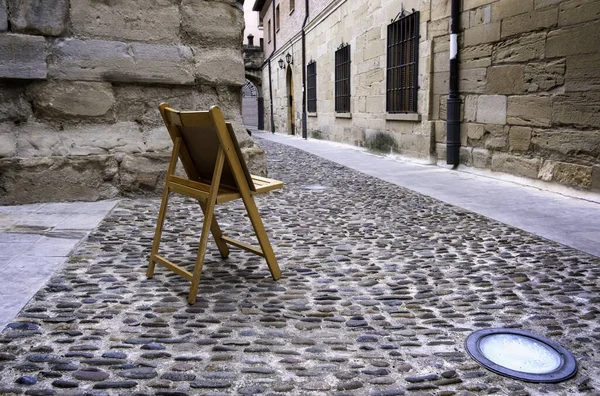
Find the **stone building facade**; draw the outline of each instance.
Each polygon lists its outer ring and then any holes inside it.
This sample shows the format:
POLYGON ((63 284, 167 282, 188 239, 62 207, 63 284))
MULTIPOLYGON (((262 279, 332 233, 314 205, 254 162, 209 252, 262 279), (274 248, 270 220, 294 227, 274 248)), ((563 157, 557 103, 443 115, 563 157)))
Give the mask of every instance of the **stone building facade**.
POLYGON ((245 82, 242 52, 243 13, 241 0, 162 0, 121 2, 86 0, 50 0, 46 1, 0 0, 0 121, 0 204, 71 200, 93 200, 113 197, 120 194, 145 193, 161 190, 171 145, 157 110, 159 103, 166 101, 178 109, 205 109, 218 103, 235 128, 253 172, 265 174, 265 163, 262 151, 245 132, 241 119, 241 88, 245 82))
MULTIPOLYGON (((450 26, 451 0, 378 1, 360 0, 256 0, 254 9, 260 11, 265 28, 265 63, 263 70, 266 129, 299 134, 303 128, 308 138, 322 138, 404 155, 430 162, 446 162, 447 99, 449 90, 450 26), (418 88, 415 110, 397 113, 387 110, 389 37, 388 28, 399 16, 410 15, 418 11, 418 88), (350 112, 335 111, 336 90, 335 54, 341 44, 348 44, 350 49, 350 112), (317 111, 304 113, 303 98, 310 87, 303 85, 303 71, 312 61, 316 62, 316 95, 317 111), (302 39, 303 35, 305 48, 303 61, 302 39), (289 52, 292 63, 285 62, 289 52)), ((556 183, 583 190, 600 191, 600 46, 600 0, 462 0, 457 44, 459 65, 460 121, 460 165, 506 173, 535 180, 556 183)))

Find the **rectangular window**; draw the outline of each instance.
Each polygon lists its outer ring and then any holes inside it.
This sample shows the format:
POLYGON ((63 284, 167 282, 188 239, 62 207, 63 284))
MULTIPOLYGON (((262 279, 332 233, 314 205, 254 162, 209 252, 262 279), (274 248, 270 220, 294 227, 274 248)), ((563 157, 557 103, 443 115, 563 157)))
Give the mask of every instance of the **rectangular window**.
POLYGON ((290 14, 294 11, 295 7, 295 0, 290 0, 290 14))
POLYGON ((276 6, 276 10, 275 23, 276 31, 279 31, 280 27, 280 6, 278 5, 276 6))
POLYGON ((267 37, 268 39, 268 43, 272 42, 271 41, 271 20, 269 19, 267 23, 267 27, 268 27, 267 31, 268 31, 267 37))
POLYGON ((418 73, 418 54, 419 32, 419 13, 418 11, 408 15, 400 15, 400 18, 388 25, 387 42, 387 80, 386 109, 388 113, 417 113, 418 73))
POLYGON ((350 89, 350 44, 342 44, 335 53, 335 112, 340 113, 350 113, 350 100, 351 96, 350 89))
POLYGON ((311 61, 307 66, 307 112, 317 112, 317 95, 316 90, 317 74, 317 66, 315 61, 311 61))

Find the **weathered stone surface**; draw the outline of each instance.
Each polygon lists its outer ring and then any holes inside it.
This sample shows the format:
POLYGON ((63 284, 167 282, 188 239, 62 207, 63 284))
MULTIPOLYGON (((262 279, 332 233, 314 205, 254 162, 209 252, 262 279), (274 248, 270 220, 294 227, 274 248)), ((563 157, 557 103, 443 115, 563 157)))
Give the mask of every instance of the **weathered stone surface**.
POLYGON ((470 46, 485 43, 495 42, 499 40, 501 36, 501 25, 499 22, 481 25, 480 25, 464 30, 464 46, 470 46))
POLYGON ((564 84, 565 80, 564 76, 565 76, 566 63, 564 59, 560 59, 558 60, 543 62, 533 62, 529 63, 525 66, 524 77, 525 82, 524 87, 525 91, 529 92, 548 91, 564 84))
POLYGON ((492 153, 488 150, 483 148, 479 148, 475 147, 477 148, 473 148, 472 155, 473 166, 477 168, 483 168, 490 169, 491 167, 492 153))
POLYGON ((546 33, 532 33, 514 38, 509 38, 497 44, 494 48, 492 56, 494 64, 498 63, 517 62, 523 62, 543 58, 545 53, 545 49, 546 33))
POLYGON ((489 150, 495 150, 506 151, 508 147, 508 133, 509 127, 505 125, 488 124, 484 124, 485 138, 485 148, 489 150))
POLYGON ((0 78, 27 79, 41 79, 46 78, 47 72, 45 46, 45 38, 37 36, 9 34, 2 34, 0 37, 0 78))
POLYGON ((239 50, 228 48, 222 48, 218 49, 210 49, 196 50, 195 58, 196 66, 195 64, 196 75, 201 82, 211 85, 243 86, 245 82, 243 57, 239 50))
POLYGON ((25 93, 25 86, 8 81, 0 84, 0 103, 3 103, 0 107, 0 122, 9 120, 21 122, 26 120, 33 115, 31 105, 27 100, 25 93))
POLYGON ((530 148, 532 133, 532 128, 526 127, 512 126, 514 127, 510 127, 509 134, 509 145, 512 150, 522 151, 526 151, 530 148))
POLYGON ((562 29, 554 30, 548 33, 546 47, 546 57, 549 58, 572 55, 591 53, 598 53, 598 47, 597 43, 600 42, 600 19, 595 21, 562 29))
POLYGON ((180 19, 178 0, 129 0, 125 2, 113 1, 79 0, 71 2, 71 15, 72 27, 74 35, 81 38, 87 38, 121 40, 156 43, 179 43, 179 33, 180 19))
POLYGON ((110 182, 117 176, 117 160, 112 156, 88 156, 84 157, 54 157, 0 160, 0 185, 4 191, 0 196, 0 204, 16 203, 51 202, 69 201, 76 197, 80 200, 91 201, 115 197, 118 193, 118 189, 110 182))
POLYGON ((566 1, 560 2, 559 21, 559 25, 561 27, 592 21, 600 15, 600 2, 596 1, 582 0, 572 0, 570 1, 566 1))
POLYGON ((487 78, 486 93, 491 94, 502 94, 506 95, 515 94, 521 94, 524 90, 524 66, 520 65, 503 65, 501 66, 492 66, 487 69, 487 78))
POLYGON ((0 32, 6 31, 8 28, 8 18, 6 4, 6 0, 0 0, 0 32))
POLYGON ((263 176, 267 176, 267 169, 266 165, 265 154, 263 150, 258 145, 254 144, 254 145, 247 147, 242 148, 241 150, 246 162, 249 169, 252 174, 263 176))
POLYGON ((65 39, 52 42, 51 52, 52 56, 48 68, 49 76, 56 79, 94 81, 110 81, 173 84, 194 84, 193 65, 193 56, 190 48, 183 46, 152 44, 126 43, 114 41, 65 39))
POLYGON ((554 102, 552 116, 553 123, 564 125, 576 125, 584 127, 589 127, 600 128, 600 92, 596 91, 590 91, 586 92, 582 92, 568 93, 555 97, 554 102))
POLYGON ((16 135, 14 131, 14 123, 0 123, 0 158, 12 157, 16 155, 17 151, 17 140, 16 135))
POLYGON ((499 152, 495 152, 492 157, 491 168, 493 171, 497 171, 533 178, 537 177, 541 160, 537 158, 529 158, 521 157, 499 152))
POLYGON ((566 60, 565 89, 567 92, 578 91, 586 91, 591 90, 596 91, 600 91, 600 68, 596 66, 600 64, 600 52, 591 54, 568 56, 566 60))
POLYGON ((558 21, 558 7, 548 8, 529 12, 504 19, 502 23, 501 37, 506 37, 518 34, 556 26, 558 21))
POLYGON ((478 97, 477 112, 477 122, 481 123, 502 124, 506 123, 507 111, 507 100, 506 96, 498 95, 482 95, 478 97))
POLYGON ((507 121, 509 124, 518 125, 541 126, 550 126, 552 121, 552 98, 532 95, 527 95, 525 96, 512 96, 508 98, 507 121))
MULTIPOLYGON (((487 68, 477 68, 475 69, 468 69, 462 70, 459 74, 459 89, 461 93, 484 93, 486 89, 486 78, 487 68)), ((446 86, 445 91, 447 94, 448 90, 448 86, 446 86)))
POLYGON ((243 15, 243 10, 238 6, 232 3, 201 0, 183 0, 181 6, 181 27, 183 36, 191 42, 200 43, 207 47, 214 45, 221 47, 241 48, 244 22, 243 15))
POLYGON ((482 138, 484 134, 484 125, 482 124, 468 123, 466 129, 466 134, 468 138, 469 143, 470 142, 474 140, 476 141, 482 138))
POLYGON ((592 190, 596 191, 600 191, 600 165, 595 165, 592 167, 591 188, 592 190))
POLYGON ((569 163, 561 162, 557 162, 554 167, 553 180, 565 185, 566 185, 588 189, 591 187, 592 167, 569 163))
POLYGON ((69 0, 8 0, 8 5, 10 12, 11 31, 17 33, 33 34, 51 36, 61 36, 66 30, 68 25, 69 9, 69 0))
POLYGON ((56 119, 90 117, 99 117, 105 115, 112 110, 115 101, 111 84, 99 82, 63 81, 52 80, 45 82, 35 83, 29 86, 28 91, 28 95, 31 99, 38 116, 56 119))
POLYGON ((98 155, 112 153, 139 153, 144 151, 143 138, 138 124, 128 122, 123 123, 77 126, 58 131, 53 129, 45 124, 37 123, 26 123, 16 130, 18 135, 18 156, 23 157, 68 156, 79 156, 98 155))
POLYGON ((600 153, 600 131, 596 130, 553 130, 537 129, 533 131, 532 142, 533 148, 538 151, 547 155, 560 155, 562 159, 567 159, 571 156, 577 155, 593 163, 600 153))
POLYGON ((146 154, 138 156, 125 155, 120 164, 119 174, 120 178, 120 190, 127 194, 161 190, 164 186, 164 180, 170 156, 170 153, 166 153, 146 154))
POLYGON ((492 3, 492 21, 498 21, 533 10, 533 0, 505 0, 492 3))

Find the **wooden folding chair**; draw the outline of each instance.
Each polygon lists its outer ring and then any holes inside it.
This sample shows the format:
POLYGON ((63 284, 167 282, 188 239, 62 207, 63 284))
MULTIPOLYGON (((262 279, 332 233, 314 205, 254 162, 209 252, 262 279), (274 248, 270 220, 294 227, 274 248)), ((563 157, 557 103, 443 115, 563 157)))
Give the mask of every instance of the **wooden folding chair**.
POLYGON ((262 193, 284 187, 283 183, 277 180, 256 176, 249 173, 233 130, 231 124, 226 123, 219 107, 214 105, 209 111, 177 111, 168 107, 168 103, 161 103, 160 110, 163 120, 174 144, 161 203, 147 274, 149 278, 153 277, 156 262, 189 280, 191 284, 188 299, 189 304, 195 303, 205 256, 209 232, 211 232, 222 257, 227 258, 229 254, 228 244, 238 247, 265 258, 274 281, 280 278, 280 270, 262 221, 253 198, 254 194, 262 193), (162 257, 158 253, 162 231, 168 204, 169 195, 171 191, 197 199, 204 214, 204 220, 195 265, 192 273, 162 257), (255 247, 223 235, 214 214, 214 206, 240 198, 242 199, 251 222, 254 228, 260 247, 255 247), (178 157, 182 163, 188 178, 177 177, 175 173, 178 157))

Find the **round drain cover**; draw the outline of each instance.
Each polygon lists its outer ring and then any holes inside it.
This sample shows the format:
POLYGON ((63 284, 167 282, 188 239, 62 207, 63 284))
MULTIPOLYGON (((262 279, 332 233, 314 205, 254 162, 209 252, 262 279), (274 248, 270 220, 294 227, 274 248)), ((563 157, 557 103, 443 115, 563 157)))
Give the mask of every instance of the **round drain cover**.
POLYGON ((559 382, 573 377, 577 370, 577 363, 571 354, 563 347, 557 343, 544 337, 521 330, 496 328, 475 331, 467 337, 465 344, 467 350, 472 357, 489 370, 505 376, 530 382, 559 382))

